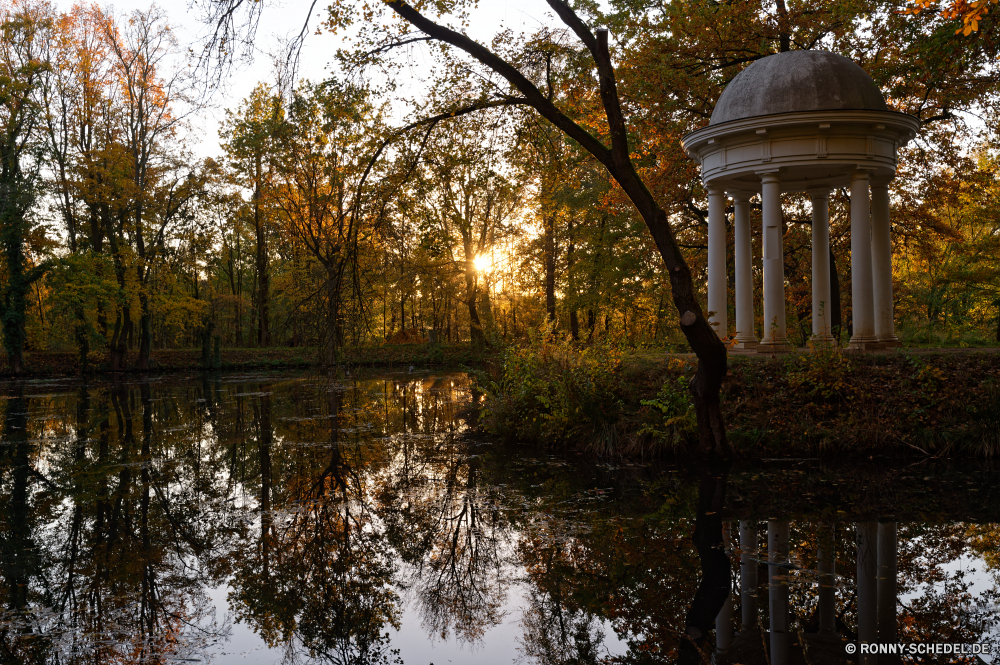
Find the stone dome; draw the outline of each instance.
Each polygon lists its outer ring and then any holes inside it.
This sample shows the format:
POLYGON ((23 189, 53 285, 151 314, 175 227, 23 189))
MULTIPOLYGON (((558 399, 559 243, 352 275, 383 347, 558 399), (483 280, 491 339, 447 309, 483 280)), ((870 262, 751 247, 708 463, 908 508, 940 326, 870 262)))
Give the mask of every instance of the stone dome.
POLYGON ((809 50, 798 50, 775 54, 755 61, 733 78, 721 95, 710 119, 710 125, 754 117, 785 113, 800 112, 853 110, 888 111, 885 100, 871 77, 858 65, 850 59, 827 51, 809 50))

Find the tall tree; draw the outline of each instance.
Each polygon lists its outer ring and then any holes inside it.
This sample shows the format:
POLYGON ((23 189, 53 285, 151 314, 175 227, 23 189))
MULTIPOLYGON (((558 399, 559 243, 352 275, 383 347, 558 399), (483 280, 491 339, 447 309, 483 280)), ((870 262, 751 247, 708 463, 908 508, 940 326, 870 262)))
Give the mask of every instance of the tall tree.
POLYGON ((47 15, 44 6, 18 2, 0 8, 0 143, 0 241, 6 272, 6 280, 0 291, 0 319, 10 370, 17 375, 23 371, 23 355, 26 339, 25 323, 28 291, 48 267, 45 263, 32 264, 28 246, 33 224, 30 216, 37 197, 37 181, 40 141, 36 131, 42 122, 41 91, 51 67, 46 55, 46 48, 52 31, 52 17, 47 15))
MULTIPOLYGON (((177 114, 178 104, 193 102, 186 96, 188 81, 184 67, 169 66, 169 59, 176 54, 176 42, 161 10, 153 8, 145 12, 137 11, 120 26, 109 22, 107 40, 121 88, 120 135, 128 161, 128 177, 126 185, 130 201, 126 213, 120 219, 119 232, 128 230, 128 236, 120 234, 119 239, 129 238, 137 256, 134 267, 138 288, 140 340, 136 369, 148 370, 151 345, 151 303, 147 284, 154 262, 163 255, 165 228, 177 218, 198 188, 197 179, 191 171, 186 172, 173 145, 183 116, 177 114)), ((112 347, 117 353, 124 350, 123 326, 116 326, 112 347)))
POLYGON ((482 314, 479 307, 483 296, 480 283, 482 262, 476 263, 480 257, 488 258, 522 200, 521 188, 501 173, 504 139, 499 134, 502 124, 502 117, 494 117, 490 123, 463 121, 451 122, 446 130, 439 132, 428 152, 426 177, 427 199, 426 218, 444 238, 450 239, 452 261, 460 268, 465 287, 465 304, 469 315, 470 337, 473 345, 480 348, 488 345, 482 314))
POLYGON ((252 191, 251 200, 256 247, 255 256, 256 284, 257 344, 262 347, 270 345, 269 316, 270 288, 270 271, 268 246, 270 199, 274 168, 271 156, 279 150, 278 133, 284 119, 284 109, 280 96, 271 93, 263 84, 259 84, 235 112, 228 112, 220 134, 232 166, 248 188, 252 191))
POLYGON ((318 86, 305 83, 293 95, 282 130, 281 150, 274 155, 276 166, 273 199, 282 227, 322 268, 321 288, 326 305, 323 346, 323 363, 334 368, 338 364, 345 333, 344 311, 347 297, 360 301, 362 285, 359 272, 359 259, 373 240, 386 208, 385 175, 367 170, 369 155, 376 149, 383 130, 379 110, 371 105, 368 90, 331 81, 318 86))

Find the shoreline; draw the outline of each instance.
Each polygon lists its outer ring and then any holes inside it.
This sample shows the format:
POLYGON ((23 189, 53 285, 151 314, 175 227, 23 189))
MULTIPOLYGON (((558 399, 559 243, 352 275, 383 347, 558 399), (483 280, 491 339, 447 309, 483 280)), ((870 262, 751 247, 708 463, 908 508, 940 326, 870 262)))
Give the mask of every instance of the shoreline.
MULTIPOLYGON (((780 356, 732 354, 721 397, 728 435, 736 459, 808 457, 830 458, 845 454, 857 459, 872 457, 941 458, 1000 458, 1000 348, 902 349, 879 353, 859 354, 795 352, 780 356)), ((522 437, 530 445, 587 453, 600 457, 644 458, 684 456, 690 452, 691 440, 652 440, 641 431, 662 420, 649 406, 666 382, 692 375, 694 364, 687 355, 640 351, 624 356, 611 385, 621 408, 613 427, 617 430, 616 440, 633 442, 631 449, 594 449, 582 428, 567 429, 563 435, 522 437)), ((405 344, 347 350, 344 361, 347 368, 404 368, 453 371, 488 366, 497 358, 493 353, 474 353, 468 344, 405 344)), ((273 348, 269 349, 223 349, 221 367, 207 369, 212 372, 320 370, 315 348, 273 348)), ((0 374, 7 380, 65 377, 109 378, 117 375, 96 366, 86 376, 79 372, 74 353, 28 352, 26 365, 29 371, 17 377, 6 372, 5 362, 0 364, 0 374)), ((131 367, 117 376, 140 377, 203 371, 200 349, 154 351, 150 371, 140 372, 131 367)), ((543 415, 542 407, 516 415, 523 422, 543 415)), ((475 428, 490 430, 479 421, 475 428)))
MULTIPOLYGON (((0 358, 0 377, 7 379, 26 379, 54 377, 170 374, 174 372, 309 369, 321 370, 317 347, 280 347, 260 348, 248 347, 244 348, 225 348, 221 350, 221 363, 214 367, 203 367, 201 349, 156 350, 151 353, 149 370, 139 370, 134 367, 138 353, 131 350, 127 357, 125 370, 117 374, 108 370, 106 359, 92 359, 88 373, 81 372, 78 354, 74 352, 25 351, 25 371, 19 375, 10 373, 5 356, 0 358)), ((458 367, 462 365, 479 365, 491 359, 490 353, 476 353, 469 344, 402 344, 345 349, 343 363, 349 367, 389 367, 413 365, 435 367, 458 367)))

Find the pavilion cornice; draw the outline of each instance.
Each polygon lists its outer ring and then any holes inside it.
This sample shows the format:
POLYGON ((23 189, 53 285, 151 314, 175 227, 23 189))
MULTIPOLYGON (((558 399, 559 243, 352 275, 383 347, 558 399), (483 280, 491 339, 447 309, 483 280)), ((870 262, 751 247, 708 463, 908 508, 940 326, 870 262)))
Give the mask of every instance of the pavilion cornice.
POLYGON ((820 186, 835 187, 848 185, 851 173, 859 169, 870 171, 873 177, 891 177, 895 174, 897 150, 916 135, 920 121, 913 116, 891 111, 851 111, 837 110, 787 113, 747 118, 708 126, 684 136, 680 143, 688 156, 699 161, 702 167, 702 179, 705 184, 723 187, 728 191, 760 191, 760 173, 765 172, 779 173, 782 191, 803 191, 820 186))

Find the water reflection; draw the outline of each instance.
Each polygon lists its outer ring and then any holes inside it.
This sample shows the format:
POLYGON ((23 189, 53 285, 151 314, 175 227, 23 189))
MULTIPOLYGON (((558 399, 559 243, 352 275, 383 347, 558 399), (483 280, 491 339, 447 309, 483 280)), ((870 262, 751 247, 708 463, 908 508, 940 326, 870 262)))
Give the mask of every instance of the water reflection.
MULTIPOLYGON (((648 466, 618 466, 543 455, 474 439, 467 429, 468 383, 463 375, 376 377, 332 383, 314 376, 247 375, 81 385, 73 382, 5 383, 0 471, 0 652, 8 662, 42 663, 169 662, 215 659, 250 647, 229 642, 234 621, 249 627, 280 659, 350 664, 419 662, 400 628, 420 626, 420 643, 433 642, 442 662, 613 663, 703 662, 733 663, 844 662, 844 640, 971 643, 997 640, 997 474, 985 469, 878 470, 788 466, 688 470, 648 466), (212 602, 213 591, 227 588, 229 614, 212 602), (472 651, 498 634, 506 650, 472 651)), ((915 659, 928 662, 960 660, 934 656, 915 659)))

